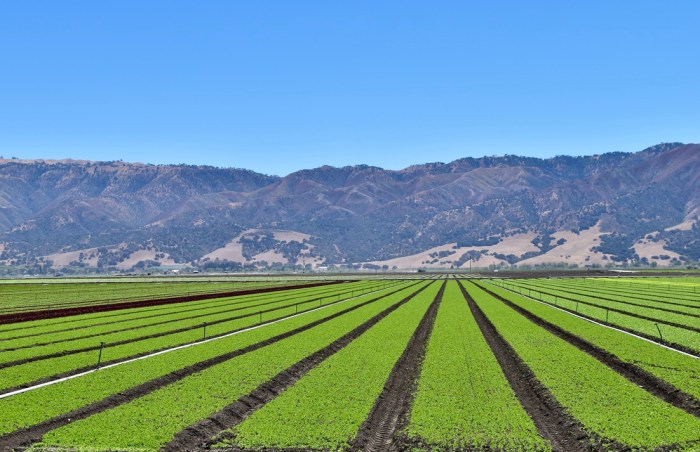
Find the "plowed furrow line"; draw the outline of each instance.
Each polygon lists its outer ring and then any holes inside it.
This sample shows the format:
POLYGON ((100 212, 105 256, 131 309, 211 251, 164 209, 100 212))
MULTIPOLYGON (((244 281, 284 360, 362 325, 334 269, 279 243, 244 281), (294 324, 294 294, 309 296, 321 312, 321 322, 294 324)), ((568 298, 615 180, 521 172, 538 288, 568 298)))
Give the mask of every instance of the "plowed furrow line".
POLYGON ((420 374, 421 367, 425 354, 426 346, 434 325, 440 303, 444 293, 446 284, 446 280, 442 285, 438 293, 410 339, 406 348, 392 370, 382 392, 377 399, 368 417, 360 428, 354 444, 355 449, 373 452, 398 450, 395 435, 406 422, 408 412, 412 403, 416 384, 420 374))
MULTIPOLYGON (((95 333, 58 340, 31 344, 12 348, 0 349, 0 352, 4 352, 41 347, 49 345, 74 341, 124 332, 164 325, 177 323, 186 320, 190 321, 199 318, 204 319, 212 316, 235 312, 248 309, 260 308, 274 304, 279 304, 290 299, 276 300, 243 306, 230 307, 202 314, 193 315, 155 322, 133 327, 128 327, 97 333, 95 333)), ((249 316, 259 315, 260 312, 266 313, 289 308, 296 304, 291 303, 278 307, 234 317, 228 317, 224 319, 208 322, 207 325, 212 325, 249 316)), ((190 329, 194 329, 201 328, 201 324, 177 330, 169 330, 162 334, 171 334, 186 331, 190 329)), ((319 297, 297 304, 310 304, 326 297, 319 297)), ((144 336, 144 338, 151 338, 160 336, 144 336)), ((116 342, 109 345, 122 345, 116 342)), ((143 338, 138 338, 134 340, 140 340, 143 338)))
POLYGON ((337 281, 329 281, 302 285, 273 287, 269 288, 255 289, 187 296, 182 296, 148 300, 131 302, 113 303, 104 305, 59 309, 55 310, 35 311, 26 313, 10 314, 6 314, 0 315, 0 324, 5 324, 21 322, 32 320, 56 318, 81 314, 154 306, 187 302, 191 301, 213 299, 217 298, 275 292, 303 288, 308 288, 343 283, 349 281, 339 280, 337 281))
POLYGON ((555 450, 564 451, 584 451, 589 449, 587 440, 589 435, 584 431, 580 423, 569 414, 553 396, 549 390, 539 382, 532 371, 503 337, 498 332, 493 324, 485 315, 460 283, 460 288, 467 302, 471 312, 485 339, 495 356, 516 396, 527 413, 532 419, 538 431, 542 437, 550 441, 555 450))
MULTIPOLYGON (((53 375, 49 377, 25 383, 16 387, 9 388, 1 390, 0 394, 8 393, 20 389, 37 385, 89 371, 96 367, 90 366, 78 368, 68 371, 53 375)), ((172 347, 166 347, 159 349, 154 349, 120 358, 116 359, 102 361, 100 366, 104 367, 126 361, 150 355, 170 349, 172 347)), ((375 298, 369 301, 375 301, 379 299, 393 294, 399 291, 420 284, 417 281, 407 286, 398 288, 384 294, 380 297, 375 298)), ((229 331, 213 335, 209 335, 207 339, 213 339, 231 334, 241 330, 246 330, 250 326, 246 326, 239 329, 229 331)), ((282 320, 297 314, 291 314, 291 315, 273 319, 262 323, 261 325, 282 320)), ((346 301, 346 298, 341 300, 327 303, 323 306, 329 306, 346 301)), ((200 325, 194 329, 203 327, 200 325)), ((111 346, 120 344, 108 344, 111 346)), ((93 349, 98 350, 99 346, 93 349)), ((28 362, 35 361, 30 359, 28 362)), ((207 325, 213 325, 212 322, 207 325)))
MULTIPOLYGON (((77 354, 90 351, 95 351, 100 349, 100 345, 91 346, 25 358, 17 360, 0 363, 0 369, 11 367, 27 363, 77 354)), ((125 339, 107 343, 105 347, 111 347, 129 344, 194 330, 202 329, 203 324, 199 324, 160 332, 128 339, 125 339)), ((207 322, 207 326, 212 326, 227 322, 248 318, 256 317, 260 315, 291 308, 295 305, 293 304, 267 309, 255 312, 207 322)), ((168 323, 179 322, 181 319, 175 321, 163 322, 168 323)), ((136 330, 146 327, 137 327, 136 330)), ((333 304, 336 302, 326 303, 333 304)), ((221 333, 222 335, 228 333, 221 333)), ((196 318, 196 316, 190 318, 196 318)))
MULTIPOLYGON (((184 368, 113 395, 94 403, 43 422, 31 427, 19 430, 0 437, 0 450, 10 450, 30 445, 41 440, 42 436, 47 432, 64 426, 71 422, 77 421, 130 402, 187 377, 193 374, 275 343, 303 332, 374 302, 385 297, 377 297, 313 322, 249 346, 215 357, 184 368)), ((405 299, 401 303, 407 301, 425 288, 421 288, 405 299)))
POLYGON ((479 283, 475 283, 483 290, 532 322, 588 354, 624 377, 655 396, 695 416, 700 418, 700 400, 678 389, 661 379, 633 364, 622 361, 615 355, 535 315, 506 299, 494 293, 479 283))
MULTIPOLYGON (((659 311, 682 315, 691 317, 700 318, 700 314, 652 305, 609 298, 600 293, 593 291, 583 293, 579 291, 569 290, 563 289, 559 287, 544 286, 540 285, 523 284, 518 286, 531 291, 538 292, 552 296, 558 296, 562 298, 567 298, 559 294, 564 293, 574 296, 580 296, 591 297, 596 299, 618 304, 657 310, 659 311)), ((677 305, 690 308, 698 308, 698 306, 694 306, 680 305, 675 303, 637 298, 637 300, 649 301, 655 303, 673 305, 677 305)), ((635 298, 631 297, 634 301, 635 298)))
MULTIPOLYGON (((252 299, 237 301, 224 298, 225 299, 211 301, 205 300, 199 300, 206 302, 201 304, 195 303, 187 303, 188 308, 176 309, 167 306, 140 311, 141 313, 152 312, 156 313, 133 317, 125 317, 125 313, 108 314, 92 318, 94 319, 108 319, 112 317, 123 317, 117 320, 98 321, 100 323, 95 323, 52 330, 43 332, 18 335, 4 338, 6 341, 42 336, 50 336, 51 334, 75 331, 108 325, 116 325, 122 323, 161 317, 165 315, 171 315, 184 314, 190 312, 196 312, 204 309, 220 307, 228 307, 229 309, 240 308, 240 304, 252 303, 260 300, 252 299)), ((274 300, 278 302, 288 301, 297 297, 293 294, 283 294, 274 300)), ((330 290, 324 291, 317 294, 319 298, 337 294, 336 289, 331 288, 330 290)), ((50 342, 31 344, 34 345, 46 345, 63 341, 52 341, 50 342)), ((70 323, 68 320, 59 321, 61 325, 70 323)), ((15 350, 13 349, 5 349, 0 351, 15 350)), ((79 338, 85 338, 84 335, 79 338)), ((3 330, 6 332, 11 330, 3 330)))
MULTIPOLYGON (((242 397, 218 412, 178 433, 162 450, 175 452, 185 450, 190 451, 207 449, 212 445, 212 440, 226 430, 235 426, 290 387, 312 369, 348 345, 384 318, 409 301, 429 286, 425 286, 417 291, 392 305, 324 348, 316 352, 281 372, 270 380, 261 385, 248 395, 242 397)), ((221 435, 219 439, 223 439, 226 435, 221 435)))
MULTIPOLYGON (((621 325, 588 315, 584 313, 553 303, 528 296, 508 288, 497 286, 514 294, 528 298, 534 301, 550 305, 559 310, 567 312, 571 314, 598 324, 607 326, 611 328, 626 332, 632 335, 640 337, 677 351, 700 358, 700 352, 682 344, 674 342, 621 325)), ((628 312, 624 312, 625 315, 651 321, 662 324, 669 324, 660 320, 641 317, 632 315, 628 312)), ((610 312, 619 312, 611 309, 610 312)))

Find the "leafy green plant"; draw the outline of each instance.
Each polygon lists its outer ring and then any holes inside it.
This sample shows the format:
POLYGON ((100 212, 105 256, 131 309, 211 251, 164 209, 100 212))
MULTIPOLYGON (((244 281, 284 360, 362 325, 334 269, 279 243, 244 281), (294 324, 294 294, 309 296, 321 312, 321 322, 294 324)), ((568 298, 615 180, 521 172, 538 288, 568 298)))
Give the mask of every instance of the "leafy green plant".
POLYGON ((465 286, 477 304, 504 338, 530 368, 541 383, 548 388, 561 405, 587 429, 603 441, 613 441, 635 448, 647 450, 664 447, 678 443, 688 443, 700 440, 700 419, 662 401, 626 379, 589 355, 531 322, 504 304, 489 295, 472 283, 466 282, 465 286))
MULTIPOLYGON (((169 441, 178 431, 211 414, 249 393, 261 384, 305 357, 326 346, 358 325, 405 297, 407 293, 401 292, 387 297, 291 337, 201 371, 133 401, 50 432, 43 437, 43 446, 78 447, 89 447, 101 449, 125 449, 136 448, 157 449, 169 441)), ((408 288, 409 293, 416 292, 416 288, 408 288)))
POLYGON ((409 444, 421 444, 428 450, 469 450, 490 448, 505 450, 540 450, 549 449, 547 442, 540 437, 532 421, 522 407, 480 331, 456 282, 451 280, 447 285, 426 352, 415 398, 410 414, 410 421, 405 431, 409 444))
MULTIPOLYGON (((118 366, 100 370, 82 377, 48 386, 0 400, 0 435, 30 426, 97 401, 135 386, 185 367, 247 346, 326 317, 381 295, 380 293, 361 296, 355 299, 260 328, 206 343, 118 366)), ((405 296, 416 288, 405 288, 391 297, 405 296)), ((386 297, 388 303, 395 298, 386 297)), ((388 288, 384 291, 392 291, 397 289, 388 288)), ((343 316, 337 321, 342 322, 345 317, 343 316)))
POLYGON ((347 447, 368 415, 377 397, 380 393, 395 363, 405 348, 409 339, 440 288, 437 282, 388 316, 346 347, 315 368, 285 392, 248 418, 235 429, 233 443, 244 448, 272 447, 277 448, 303 448, 335 450, 347 447))
POLYGON ((603 327, 524 297, 491 285, 488 289, 533 314, 611 353, 623 361, 637 366, 693 396, 700 399, 700 360, 692 357, 687 356, 613 329, 603 327))

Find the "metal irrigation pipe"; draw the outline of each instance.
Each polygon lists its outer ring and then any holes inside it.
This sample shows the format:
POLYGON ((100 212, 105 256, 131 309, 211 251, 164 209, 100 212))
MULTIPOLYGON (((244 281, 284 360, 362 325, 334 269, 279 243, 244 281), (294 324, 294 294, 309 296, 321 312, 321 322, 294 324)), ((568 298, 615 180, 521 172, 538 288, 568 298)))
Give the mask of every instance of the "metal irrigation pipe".
POLYGON ((100 342, 100 346, 97 363, 96 368, 97 369, 101 368, 100 367, 102 353, 105 343, 106 342, 100 342))
POLYGON ((654 324, 656 327, 659 334, 661 340, 663 341, 663 337, 659 326, 658 323, 654 323, 654 324))

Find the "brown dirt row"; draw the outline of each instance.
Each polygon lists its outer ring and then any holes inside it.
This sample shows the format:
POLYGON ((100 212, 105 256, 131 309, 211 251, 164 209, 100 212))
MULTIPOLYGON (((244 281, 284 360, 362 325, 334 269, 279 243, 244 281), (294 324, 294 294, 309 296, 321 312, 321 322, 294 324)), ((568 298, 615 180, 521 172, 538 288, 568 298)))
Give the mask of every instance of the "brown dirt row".
POLYGON ((675 291, 659 284, 658 287, 647 287, 619 285, 604 285, 589 283, 583 286, 579 285, 570 285, 568 280, 558 278, 557 282, 563 282, 563 287, 571 289, 577 289, 584 288, 592 291, 625 295, 629 295, 636 298, 667 304, 693 308, 700 308, 700 293, 695 293, 687 291, 675 291), (692 304, 679 303, 675 301, 660 300, 656 300, 652 298, 639 298, 642 294, 647 297, 652 297, 658 293, 662 293, 666 296, 673 296, 675 300, 685 301, 692 304), (682 295, 690 295, 690 297, 685 297, 682 295))
MULTIPOLYGON (((0 393, 6 393, 25 388, 77 374, 94 369, 93 365, 89 366, 83 367, 30 382, 14 387, 0 390, 0 393)), ((150 350, 125 357, 111 360, 103 360, 100 366, 105 366, 121 362, 127 360, 137 358, 161 351, 166 350, 171 347, 165 347, 163 348, 150 350)), ((240 329, 213 335, 208 335, 206 339, 213 339, 240 330, 240 329)), ((294 314, 269 320, 262 323, 263 324, 287 318, 294 314)), ((404 288, 400 288, 382 295, 382 297, 396 293, 404 288)), ((345 301, 345 299, 339 300, 324 304, 327 306, 339 303, 345 301)), ((95 350, 100 348, 96 346, 95 350)), ((207 325, 212 325, 212 322, 207 325)), ((417 282, 411 285, 419 283, 417 282)), ((244 327, 244 329, 249 327, 244 327)))
POLYGON ((532 322, 595 358, 636 385, 668 403, 681 409, 696 417, 700 417, 700 400, 676 388, 665 381, 637 366, 623 361, 613 354, 537 316, 506 299, 494 293, 482 284, 477 283, 483 290, 532 322))
POLYGON ((550 441, 554 450, 567 452, 586 451, 590 449, 589 434, 585 432, 581 424, 569 414, 553 396, 549 390, 538 380, 532 371, 503 337, 498 332, 495 327, 474 301, 460 282, 460 289, 481 332, 496 358, 516 396, 527 413, 531 418, 541 436, 550 441))
POLYGON ((634 271, 622 273, 616 270, 600 269, 591 269, 587 270, 525 270, 519 271, 503 270, 497 273, 489 272, 474 272, 484 277, 491 278, 495 276, 499 278, 520 278, 525 279, 555 277, 568 277, 572 278, 589 277, 623 278, 636 277, 651 277, 680 278, 688 276, 693 277, 700 276, 700 272, 696 271, 673 272, 657 271, 634 271))
MULTIPOLYGON (((91 351, 100 350, 100 344, 92 346, 85 347, 25 358, 17 360, 0 363, 0 369, 7 368, 28 363, 72 355, 91 351)), ((111 347, 123 345, 175 334, 188 331, 198 330, 203 328, 203 324, 191 325, 193 326, 184 327, 143 336, 106 343, 105 347, 111 347)), ((290 304, 280 307, 266 309, 252 313, 229 317, 213 321, 207 322, 207 326, 211 326, 231 321, 250 317, 254 317, 271 312, 288 309, 295 304, 290 304)), ((181 320, 162 322, 167 323, 179 322, 181 320)), ((141 326, 127 329, 127 330, 143 328, 141 326)), ((228 334, 226 332, 219 335, 228 334)), ((158 325, 157 323, 149 326, 158 325)), ((99 334, 93 336, 101 336, 99 334)), ((325 304, 332 304, 333 302, 325 304)))
MULTIPOLYGON (((61 357, 92 351, 100 350, 100 344, 92 346, 85 347, 25 358, 17 360, 0 363, 0 369, 12 367, 19 365, 61 357)), ((203 324, 199 324, 151 334, 134 338, 120 340, 104 344, 106 348, 134 343, 184 332, 198 330, 203 328, 203 324)), ((240 319, 259 316, 262 313, 263 314, 286 309, 294 305, 289 305, 282 307, 277 307, 246 314, 229 317, 213 321, 207 322, 207 326, 211 326, 240 319)), ((139 329, 142 327, 136 327, 132 329, 139 329)), ((150 353, 157 350, 153 350, 146 353, 150 353)), ((133 356, 129 356, 124 359, 128 359, 133 356)), ((173 323, 171 322, 162 322, 165 323, 173 323)))
POLYGON ((620 275, 617 273, 602 269, 597 270, 544 270, 522 271, 499 271, 498 273, 490 272, 473 272, 472 274, 478 275, 485 278, 503 278, 526 279, 538 278, 559 277, 615 277, 620 275))
POLYGON ((27 428, 18 430, 0 437, 0 450, 11 450, 30 446, 33 443, 41 441, 42 436, 46 433, 75 421, 80 420, 127 403, 151 393, 159 389, 214 366, 296 335, 381 299, 387 295, 382 295, 310 323, 254 344, 211 358, 181 369, 110 396, 101 400, 27 428))
MULTIPOLYGON (((412 299, 428 286, 425 286, 389 307, 352 330, 322 349, 312 354, 281 372, 270 380, 264 383, 249 394, 242 397, 218 412, 178 433, 162 450, 167 451, 182 451, 207 450, 212 444, 213 438, 240 423, 247 417, 286 390, 315 367, 351 343, 384 318, 412 299)), ((220 438, 227 437, 223 434, 220 438)))
MULTIPOLYGON (((654 335, 647 334, 643 332, 635 330, 597 318, 588 315, 566 307, 555 305, 549 302, 538 300, 556 307, 559 309, 600 324, 606 325, 620 330, 628 332, 634 335, 642 337, 654 342, 659 343, 691 355, 698 357, 700 357, 700 353, 696 350, 690 348, 682 344, 672 342, 654 335)), ((512 291, 515 294, 527 297, 528 296, 512 291)), ((659 323, 662 323, 657 320, 653 320, 659 323)), ((614 312, 611 308, 610 312, 614 312)))
MULTIPOLYGON (((529 290, 554 295, 553 291, 574 295, 595 297, 597 299, 603 300, 626 305, 651 309, 693 317, 700 318, 700 314, 695 314, 683 311, 662 307, 646 305, 629 301, 616 300, 605 296, 596 291, 592 291, 587 293, 581 293, 581 291, 575 291, 570 288, 554 288, 545 286, 544 291, 542 286, 536 285, 532 286, 526 283, 522 287, 529 290)), ((654 301, 657 303, 663 303, 669 305, 673 305, 691 308, 700 308, 700 305, 692 306, 670 302, 660 301, 654 301)), ((654 300, 646 300, 650 302, 654 300)))
MULTIPOLYGON (((587 301, 579 300, 578 299, 537 289, 531 289, 535 292, 541 292, 552 296, 556 295, 560 299, 576 302, 581 304, 598 308, 640 319, 654 322, 687 330, 689 331, 700 332, 700 328, 690 326, 662 319, 646 316, 636 313, 615 308, 604 306, 587 301)), ((614 301, 618 303, 631 304, 633 303, 614 301)), ((563 307, 561 308, 571 312, 571 310, 563 307)), ((615 300, 607 300, 611 302, 615 300)), ((601 298, 596 295, 597 298, 601 298)), ((640 305, 634 305, 638 307, 640 305)))
MULTIPOLYGON (((137 330, 144 328, 180 322, 183 318, 178 318, 142 325, 112 330, 107 332, 95 333, 58 340, 31 344, 13 348, 0 349, 0 352, 26 349, 90 338, 104 336, 108 334, 137 330)), ((238 306, 241 302, 235 303, 219 310, 197 315, 190 315, 185 319, 190 320, 198 318, 205 318, 214 315, 240 311, 240 310, 266 306, 272 304, 277 304, 294 298, 293 294, 291 297, 276 299, 257 304, 253 304, 244 306, 238 306)), ((185 313, 202 309, 201 306, 195 309, 189 309, 171 313, 170 312, 144 317, 147 318, 156 318, 165 315, 185 313)), ((233 317, 207 323, 210 325, 227 321, 234 320, 242 317, 233 317)), ((321 298, 326 298, 330 295, 319 295, 319 296, 304 303, 311 303, 321 298)), ((193 327, 189 327, 183 330, 175 331, 176 332, 186 331, 188 329, 194 329, 201 328, 201 324, 193 327)), ((136 320, 134 317, 123 321, 131 321, 136 320)), ((276 309, 269 309, 261 312, 270 312, 276 309)), ((283 308, 275 308, 278 309, 286 309, 291 305, 287 305, 283 308)), ((338 293, 343 295, 351 290, 338 293)), ((55 332, 45 333, 47 335, 54 334, 55 332)), ((116 342, 108 345, 118 345, 116 342)), ((73 329, 63 330, 66 331, 73 331, 73 329)), ((76 329, 82 329, 82 327, 76 329)))
MULTIPOLYGON (((153 299, 159 296, 155 294, 142 297, 134 296, 132 297, 115 295, 105 298, 96 298, 92 300, 69 301, 53 302, 47 302, 39 304, 31 304, 24 307, 20 307, 0 309, 0 314, 15 314, 32 312, 37 311, 47 311, 66 308, 70 308, 86 306, 97 306, 105 304, 111 304, 124 302, 129 303, 153 299)), ((212 291, 196 290, 191 290, 185 293, 189 295, 201 295, 220 292, 221 290, 212 291)), ((61 295, 65 296, 68 294, 62 293, 61 295)), ((159 298, 163 298, 161 295, 159 298)))
MULTIPOLYGON (((26 313, 26 312, 54 310, 60 308, 70 308, 91 305, 111 304, 123 302, 128 302, 128 303, 153 299, 159 296, 156 294, 152 294, 141 296, 125 296, 121 294, 115 294, 111 296, 103 294, 97 294, 105 298, 91 300, 69 301, 65 300, 57 302, 45 302, 19 307, 0 308, 0 314, 26 313)), ((215 290, 192 289, 185 292, 189 295, 202 295, 221 292, 222 288, 215 290)), ((251 287, 248 289, 238 289, 241 290, 260 289, 274 287, 281 287, 278 285, 261 285, 256 287, 251 287)), ((80 288, 77 288, 69 293, 61 292, 62 296, 66 296, 80 292, 80 288)), ((164 284, 159 282, 152 283, 153 284, 164 284)), ((287 283, 287 287, 294 285, 287 283)), ((234 290, 230 286, 227 290, 234 290)), ((41 294, 43 298, 47 294, 41 294)), ((202 285, 207 284, 202 281, 202 285)), ((88 284, 86 283, 76 283, 79 284, 88 284)), ((299 284, 303 286, 303 282, 299 284)))
MULTIPOLYGON (((122 317, 117 320, 100 321, 97 323, 63 328, 46 332, 31 333, 8 337, 3 338, 3 340, 11 340, 22 339, 59 333, 107 325, 114 325, 120 323, 159 317, 165 314, 176 314, 197 311, 205 307, 211 307, 222 304, 227 304, 230 306, 250 302, 255 300, 245 300, 232 302, 226 297, 212 301, 204 300, 199 300, 204 303, 191 302, 186 304, 182 308, 178 309, 166 305, 149 309, 138 310, 141 313, 151 313, 147 315, 123 318, 129 312, 119 312, 92 317, 91 320, 95 320, 110 319, 114 317, 122 317)), ((57 320, 56 323, 45 324, 42 326, 61 325, 69 325, 73 321, 57 320)), ((293 290, 290 294, 286 294, 276 300, 284 301, 296 296, 293 290)), ((320 296, 334 290, 332 287, 318 293, 320 296)), ((5 329, 3 332, 18 330, 23 331, 24 327, 18 327, 15 329, 5 329)))
POLYGON ((178 303, 219 298, 281 291, 294 289, 314 287, 337 284, 348 281, 328 281, 301 285, 273 287, 206 294, 172 297, 158 299, 129 302, 114 303, 103 305, 78 307, 53 310, 49 310, 21 313, 0 315, 0 324, 7 324, 35 320, 39 320, 83 314, 118 310, 178 303))
POLYGON ((365 421, 360 428, 354 442, 354 449, 372 452, 389 451, 399 451, 399 446, 396 435, 407 423, 408 414, 414 398, 416 388, 425 354, 427 343, 432 331, 440 304, 442 300, 446 284, 446 280, 442 285, 438 293, 410 339, 406 348, 392 370, 382 391, 365 421))

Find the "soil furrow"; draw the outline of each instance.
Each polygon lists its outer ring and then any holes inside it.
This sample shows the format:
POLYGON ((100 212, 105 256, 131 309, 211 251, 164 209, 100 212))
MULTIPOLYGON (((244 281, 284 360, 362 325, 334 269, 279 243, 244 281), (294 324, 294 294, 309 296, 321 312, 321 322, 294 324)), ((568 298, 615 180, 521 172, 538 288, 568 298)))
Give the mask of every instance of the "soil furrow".
MULTIPOLYGON (((164 315, 173 315, 199 311, 204 308, 213 308, 219 306, 226 305, 230 307, 239 305, 245 303, 258 301, 257 299, 236 301, 228 299, 225 297, 219 300, 205 302, 188 304, 186 308, 176 309, 167 306, 139 311, 142 313, 150 312, 148 315, 133 317, 128 317, 115 320, 100 321, 100 322, 54 330, 47 332, 42 332, 25 334, 3 338, 3 340, 8 340, 24 339, 34 337, 79 330, 108 325, 115 325, 121 323, 160 317, 164 315)), ((113 317, 124 317, 126 313, 120 313, 110 314, 94 317, 91 320, 96 320, 109 319, 113 317)), ((297 295, 291 294, 285 294, 276 299, 279 302, 292 299, 297 295)), ((333 288, 316 294, 320 297, 334 292, 333 288)), ((62 325, 72 323, 67 321, 58 321, 62 325)), ((2 332, 13 331, 10 328, 2 332)), ((55 326, 55 324, 51 324, 46 326, 55 326)), ((24 328, 16 328, 21 331, 24 328)), ((54 343, 59 341, 49 342, 54 343)))
MULTIPOLYGON (((553 288, 549 286, 544 286, 536 285, 524 284, 519 286, 529 291, 533 291, 553 296, 559 296, 560 298, 571 299, 558 294, 563 293, 574 295, 592 297, 597 299, 630 306, 638 307, 687 316, 691 317, 700 318, 700 314, 696 314, 684 311, 656 306, 648 305, 626 301, 618 300, 606 297, 599 293, 594 291, 583 293, 576 291, 557 288, 553 288)), ((657 303, 664 303, 674 305, 679 305, 675 303, 649 300, 645 300, 657 303)), ((692 306, 680 305, 681 306, 691 308, 698 308, 698 306, 692 306)), ((594 306, 604 307, 599 305, 594 306)))
MULTIPOLYGON (((7 307, 0 308, 0 314, 4 314, 23 313, 37 311, 45 311, 63 308, 69 308, 103 304, 111 304, 125 302, 134 302, 148 300, 158 297, 158 294, 151 293, 140 296, 132 295, 125 295, 115 292, 123 290, 120 288, 113 291, 109 289, 98 291, 98 293, 93 295, 101 298, 68 301, 66 298, 75 294, 80 294, 82 297, 91 292, 90 288, 81 288, 83 287, 68 291, 61 289, 57 289, 63 300, 58 302, 53 302, 46 300, 52 296, 53 292, 45 291, 39 294, 29 289, 29 296, 34 295, 36 296, 41 295, 42 303, 31 303, 25 306, 7 307)), ((261 289, 272 287, 282 287, 279 285, 262 285, 257 287, 241 288, 229 287, 219 288, 212 290, 205 290, 201 288, 191 288, 182 292, 188 295, 201 295, 214 293, 218 293, 222 291, 261 289)), ((182 284, 181 282, 169 281, 166 284, 171 286, 182 284)), ((127 285, 132 284, 127 282, 117 283, 113 282, 110 284, 118 284, 127 285)), ((90 285, 90 283, 76 283, 80 285, 90 285)), ((27 295, 27 293, 18 292, 17 295, 27 295)), ((169 296, 180 296, 176 293, 173 293, 169 296)), ((125 288, 128 290, 133 291, 133 288, 125 288)), ((165 283, 152 283, 148 284, 163 284, 165 283)), ((62 284, 54 284, 54 286, 59 286, 62 284)), ((20 284, 12 284, 17 287, 20 284)), ((288 283, 286 287, 291 287, 288 283)), ((188 281, 184 284, 190 284, 188 281)), ((204 285, 203 281, 200 285, 204 285)), ((162 296, 159 298, 167 298, 162 296)))
POLYGON ((329 281, 300 285, 271 287, 259 289, 251 289, 236 291, 184 296, 172 297, 132 302, 113 303, 104 305, 90 306, 52 310, 0 315, 0 324, 7 324, 35 320, 56 318, 74 315, 117 310, 171 304, 193 301, 254 294, 282 291, 302 288, 306 288, 343 283, 349 281, 339 280, 337 281, 329 281))
MULTIPOLYGON (((685 345, 669 341, 665 339, 636 330, 617 324, 600 319, 557 304, 534 298, 517 292, 510 289, 504 288, 504 290, 508 290, 514 294, 530 298, 533 300, 541 302, 580 317, 596 323, 627 332, 633 335, 638 336, 663 345, 700 358, 700 353, 696 350, 692 349, 685 345)), ((663 322, 653 319, 647 319, 659 323, 663 322)), ((612 308, 610 311, 613 312, 612 308)))
MULTIPOLYGON (((374 302, 384 297, 378 297, 348 308, 323 318, 249 346, 220 355, 186 367, 105 398, 101 400, 27 428, 21 429, 0 437, 0 450, 11 450, 15 448, 25 447, 39 441, 45 433, 73 422, 119 406, 137 399, 198 372, 275 343, 310 329, 374 302)), ((406 301, 425 288, 421 288, 405 299, 406 301)))
POLYGON ((670 384, 637 366, 623 361, 613 354, 533 314, 519 306, 491 291, 481 284, 477 283, 483 290, 532 322, 564 340, 593 357, 638 386, 666 402, 695 416, 700 418, 700 400, 676 388, 670 384))
POLYGON ((589 450, 589 435, 583 429, 580 423, 572 417, 554 397, 548 389, 539 382, 532 371, 503 337, 498 332, 495 327, 485 315, 460 282, 460 288, 473 316, 485 339, 495 356, 516 396, 525 410, 532 419, 539 433, 546 439, 550 441, 554 450, 567 452, 589 450))
MULTIPOLYGON (((72 355, 92 351, 100 350, 100 345, 98 345, 52 353, 44 355, 34 356, 17 360, 0 363, 0 369, 2 369, 28 363, 72 355)), ((129 344, 190 331, 201 329, 203 328, 203 323, 201 324, 193 325, 143 336, 106 343, 105 348, 129 344)), ((293 304, 283 306, 250 313, 207 322, 207 326, 212 326, 223 323, 261 315, 290 308, 294 306, 293 304)), ((304 304, 311 303, 311 301, 320 301, 317 299, 302 303, 304 304)), ((143 327, 137 327, 133 329, 139 329, 143 327)), ((102 335, 94 335, 98 337, 102 335)), ((333 304, 333 302, 326 304, 333 304)), ((196 316, 190 318, 196 318, 196 316)), ((227 334, 227 332, 221 334, 227 334)))
MULTIPOLYGON (((588 301, 584 301, 558 294, 543 291, 539 289, 529 289, 529 290, 545 294, 552 296, 556 296, 560 299, 567 300, 585 305, 594 307, 616 313, 640 319, 654 322, 695 332, 700 332, 700 328, 690 326, 658 318, 650 317, 632 312, 610 307, 604 306, 588 301)), ((561 307, 563 309, 574 312, 576 312, 569 309, 561 307)), ((656 308, 651 308, 648 306, 643 306, 652 309, 658 309, 656 308)), ((618 303, 631 304, 629 303, 618 302, 618 303)), ((527 293, 529 297, 531 292, 527 293)))
MULTIPOLYGON (((44 378, 30 382, 14 387, 0 390, 2 394, 29 387, 77 374, 94 369, 94 365, 90 365, 44 378)), ((116 359, 102 361, 101 366, 106 366, 124 361, 149 355, 160 351, 168 349, 172 347, 165 347, 163 348, 150 350, 143 352, 116 359)), ((394 294, 399 291, 413 286, 420 283, 417 281, 407 286, 398 288, 384 294, 380 297, 375 298, 369 301, 375 301, 379 298, 394 294)), ((208 335, 207 338, 212 339, 232 333, 241 329, 238 329, 213 335, 208 335)), ((274 321, 282 320, 297 314, 290 314, 290 315, 270 320, 262 323, 263 325, 274 321)), ((325 304, 324 306, 328 306, 347 301, 344 299, 325 304)), ((242 329, 250 328, 248 326, 241 328, 242 329)), ((212 325, 213 323, 207 324, 212 325)))
POLYGON ((554 286, 545 286, 551 289, 558 289, 562 287, 572 292, 586 291, 586 293, 593 293, 605 295, 613 295, 629 297, 633 299, 648 301, 676 306, 692 308, 696 309, 700 308, 700 301, 696 298, 690 298, 676 297, 677 293, 663 289, 665 296, 673 295, 675 301, 661 300, 654 297, 644 290, 649 288, 630 287, 619 288, 609 287, 597 287, 583 286, 576 284, 559 283, 554 286), (678 303, 678 300, 683 301, 687 301, 693 304, 678 303))
POLYGON ((248 395, 242 397, 218 412, 178 433, 174 437, 162 450, 167 451, 188 451, 208 449, 212 445, 212 440, 226 430, 235 426, 295 383, 312 369, 359 337, 377 323, 413 298, 428 286, 425 286, 384 310, 329 345, 307 357, 281 372, 270 380, 261 385, 248 395))
MULTIPOLYGON (((145 324, 140 326, 123 328, 99 333, 95 333, 58 340, 31 344, 12 348, 0 349, 1 352, 13 351, 32 348, 61 343, 69 342, 123 332, 180 322, 184 320, 190 320, 200 318, 204 319, 211 316, 235 312, 247 309, 262 307, 274 304, 278 304, 289 300, 289 297, 284 299, 276 299, 261 303, 242 306, 230 307, 202 314, 194 315, 145 324)), ((265 313, 281 309, 286 309, 295 304, 289 304, 277 308, 259 311, 244 316, 232 317, 206 323, 211 325, 241 318, 251 315, 257 315, 261 312, 265 313)), ((310 304, 330 296, 321 296, 296 304, 310 304)), ((168 334, 185 331, 189 329, 194 329, 201 328, 201 324, 195 326, 177 330, 169 330, 168 334)), ((346 293, 338 293, 338 295, 345 297, 346 293)), ((116 342, 109 345, 119 345, 116 342)), ((161 317, 163 314, 154 317, 161 317)), ((3 367, 0 363, 0 369, 3 367)))
POLYGON ((355 449, 373 452, 386 451, 396 451, 400 448, 397 443, 396 434, 405 425, 408 413, 412 404, 416 387, 424 357, 428 340, 431 334, 447 282, 444 281, 433 302, 419 324, 389 376, 382 392, 377 399, 367 418, 359 430, 354 443, 355 449))

